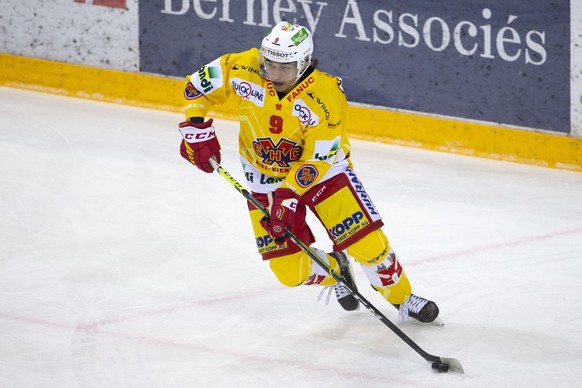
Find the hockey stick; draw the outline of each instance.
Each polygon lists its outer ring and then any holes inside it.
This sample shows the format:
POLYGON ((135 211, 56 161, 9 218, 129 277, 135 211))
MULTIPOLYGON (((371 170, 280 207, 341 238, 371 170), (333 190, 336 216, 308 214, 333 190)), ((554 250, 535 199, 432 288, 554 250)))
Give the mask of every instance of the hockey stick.
MULTIPOLYGON (((324 261, 307 245, 294 234, 286 228, 285 235, 304 252, 317 264, 325 270, 338 282, 342 283, 352 294, 357 300, 361 303, 375 316, 383 323, 387 326, 400 338, 427 361, 431 363, 432 369, 438 372, 447 372, 450 370, 459 373, 465 373, 459 360, 452 358, 446 358, 433 355, 425 351, 393 323, 371 303, 347 282, 344 277, 336 272, 324 261)), ((264 206, 243 186, 233 177, 212 157, 209 161, 210 165, 240 193, 267 217, 270 217, 269 210, 264 206)))

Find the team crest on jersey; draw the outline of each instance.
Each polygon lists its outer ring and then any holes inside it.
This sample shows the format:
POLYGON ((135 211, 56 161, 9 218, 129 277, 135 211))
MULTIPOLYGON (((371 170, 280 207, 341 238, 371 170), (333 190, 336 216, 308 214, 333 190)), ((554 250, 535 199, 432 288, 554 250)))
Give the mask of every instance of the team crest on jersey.
POLYGON ((263 163, 270 166, 277 165, 281 167, 289 168, 292 162, 299 160, 303 149, 296 143, 287 139, 281 138, 276 145, 271 138, 267 137, 268 138, 259 138, 253 141, 253 147, 255 154, 261 158, 263 163))
POLYGON ((231 78, 231 85, 237 95, 252 102, 259 107, 263 107, 265 98, 265 94, 266 90, 261 86, 251 82, 245 80, 240 78, 231 78))
POLYGON ((314 113, 308 107, 302 99, 297 99, 294 104, 293 109, 293 116, 298 117, 301 123, 306 126, 314 126, 318 125, 319 121, 319 117, 314 113))
POLYGON ((295 178, 297 183, 303 188, 310 186, 317 178, 318 174, 318 170, 314 166, 310 165, 305 165, 300 167, 296 173, 295 178))
POLYGON ((198 98, 203 95, 199 90, 195 88, 193 84, 190 82, 188 82, 185 88, 184 93, 184 97, 189 100, 197 99, 198 98))

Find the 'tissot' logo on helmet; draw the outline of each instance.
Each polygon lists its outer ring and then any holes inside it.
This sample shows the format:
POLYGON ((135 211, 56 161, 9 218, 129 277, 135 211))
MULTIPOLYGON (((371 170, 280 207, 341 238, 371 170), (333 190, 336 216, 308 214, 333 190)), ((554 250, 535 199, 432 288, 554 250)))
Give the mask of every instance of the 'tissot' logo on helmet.
POLYGON ((289 58, 292 54, 293 53, 288 53, 275 50, 271 49, 267 47, 262 47, 263 54, 268 57, 275 58, 285 59, 289 58))

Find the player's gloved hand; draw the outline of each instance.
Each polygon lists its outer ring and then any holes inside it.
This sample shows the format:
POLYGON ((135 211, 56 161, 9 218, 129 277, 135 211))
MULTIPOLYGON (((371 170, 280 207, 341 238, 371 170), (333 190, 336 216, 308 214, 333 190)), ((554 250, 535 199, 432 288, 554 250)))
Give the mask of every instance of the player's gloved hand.
POLYGON ((180 146, 180 155, 206 173, 212 173, 214 170, 208 161, 214 155, 219 164, 221 160, 220 145, 216 136, 214 127, 212 126, 213 118, 202 123, 198 124, 188 121, 184 121, 179 124, 179 129, 182 135, 183 139, 180 146))
POLYGON ((285 229, 288 228, 291 230, 294 224, 296 211, 298 203, 298 197, 291 189, 285 188, 279 188, 274 191, 273 200, 271 207, 270 218, 268 228, 269 233, 275 240, 277 244, 284 244, 285 229))

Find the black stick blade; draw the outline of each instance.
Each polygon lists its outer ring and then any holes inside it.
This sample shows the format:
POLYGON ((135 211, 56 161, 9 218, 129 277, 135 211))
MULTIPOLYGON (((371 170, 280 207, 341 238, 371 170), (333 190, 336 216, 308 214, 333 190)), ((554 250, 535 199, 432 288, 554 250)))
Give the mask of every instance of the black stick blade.
POLYGON ((448 370, 458 373, 463 374, 464 372, 463 368, 459 360, 452 358, 443 358, 441 357, 440 359, 442 363, 448 365, 448 370))

